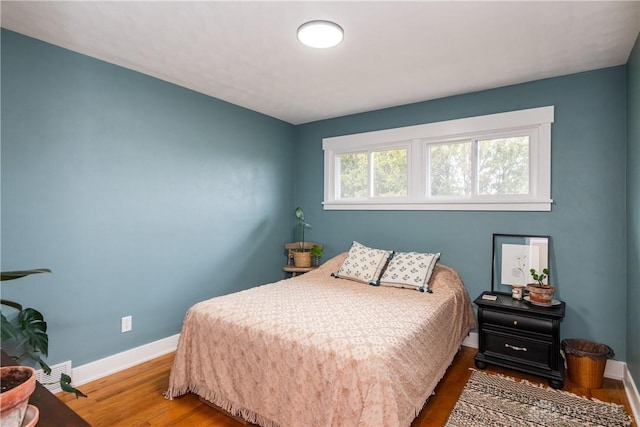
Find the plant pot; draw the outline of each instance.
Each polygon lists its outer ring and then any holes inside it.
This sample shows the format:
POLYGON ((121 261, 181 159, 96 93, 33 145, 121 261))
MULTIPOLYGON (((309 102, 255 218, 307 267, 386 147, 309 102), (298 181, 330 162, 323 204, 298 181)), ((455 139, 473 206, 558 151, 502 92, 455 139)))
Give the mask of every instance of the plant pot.
POLYGON ((295 267, 310 267, 311 265, 311 252, 295 252, 293 253, 294 259, 294 263, 295 267))
POLYGON ((548 305, 552 305, 553 297, 556 288, 551 285, 542 285, 541 287, 537 284, 528 284, 526 288, 531 302, 548 305))
POLYGON ((34 368, 25 366, 9 366, 0 368, 0 381, 2 385, 2 393, 0 393, 0 424, 3 427, 21 427, 27 409, 29 397, 34 392, 36 383, 36 372, 34 368))

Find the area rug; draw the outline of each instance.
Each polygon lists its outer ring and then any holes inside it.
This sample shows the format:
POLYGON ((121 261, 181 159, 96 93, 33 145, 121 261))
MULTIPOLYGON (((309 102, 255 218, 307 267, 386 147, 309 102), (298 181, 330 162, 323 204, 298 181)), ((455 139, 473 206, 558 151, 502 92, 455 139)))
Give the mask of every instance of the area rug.
POLYGON ((622 406, 585 398, 570 393, 554 390, 541 385, 535 385, 525 381, 521 382, 502 376, 488 374, 478 371, 473 371, 458 400, 447 422, 446 427, 485 426, 489 427, 552 426, 574 427, 593 426, 631 426, 632 420, 622 406))

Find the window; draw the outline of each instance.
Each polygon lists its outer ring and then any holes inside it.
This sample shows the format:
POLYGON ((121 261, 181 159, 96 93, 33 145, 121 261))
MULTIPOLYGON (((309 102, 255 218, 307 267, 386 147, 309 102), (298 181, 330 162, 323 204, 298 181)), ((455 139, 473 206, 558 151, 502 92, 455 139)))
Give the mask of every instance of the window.
POLYGON ((407 148, 402 148, 396 149, 339 154, 337 158, 339 172, 336 177, 339 182, 338 189, 338 199, 358 199, 404 197, 408 197, 407 184, 408 179, 407 158, 407 148))
POLYGON ((554 113, 553 106, 512 112, 323 139, 323 148, 325 155, 325 209, 444 210, 513 210, 546 211, 551 210, 550 185, 550 134, 554 113))
POLYGON ((529 169, 530 135, 517 133, 514 135, 452 142, 448 143, 436 143, 427 145, 428 155, 429 187, 428 196, 433 197, 511 196, 516 195, 529 196, 529 169))

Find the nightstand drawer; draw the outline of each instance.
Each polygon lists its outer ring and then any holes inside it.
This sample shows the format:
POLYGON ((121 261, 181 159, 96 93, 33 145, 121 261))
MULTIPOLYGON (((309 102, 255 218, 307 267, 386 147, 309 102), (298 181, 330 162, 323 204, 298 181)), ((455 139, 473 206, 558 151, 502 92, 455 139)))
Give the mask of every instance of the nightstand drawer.
POLYGON ((482 321, 486 324, 491 324, 526 331, 534 332, 551 335, 553 330, 553 321, 548 319, 530 317, 513 314, 506 312, 499 312, 485 309, 482 313, 482 321))
POLYGON ((552 341, 547 342, 523 338, 510 335, 497 333, 492 331, 486 331, 485 336, 485 353, 490 354, 495 357, 502 357, 514 360, 517 360, 544 368, 551 369, 551 357, 552 341))

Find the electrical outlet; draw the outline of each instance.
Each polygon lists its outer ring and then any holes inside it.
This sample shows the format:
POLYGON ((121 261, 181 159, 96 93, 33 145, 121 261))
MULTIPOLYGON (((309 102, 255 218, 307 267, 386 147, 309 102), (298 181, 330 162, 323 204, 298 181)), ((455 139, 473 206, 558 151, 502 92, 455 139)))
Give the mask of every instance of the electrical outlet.
POLYGON ((132 316, 130 315, 128 316, 122 317, 121 322, 121 333, 123 333, 128 332, 132 330, 132 316))

